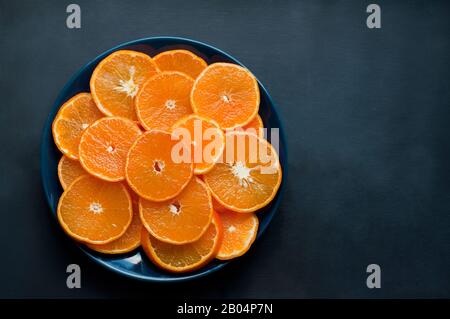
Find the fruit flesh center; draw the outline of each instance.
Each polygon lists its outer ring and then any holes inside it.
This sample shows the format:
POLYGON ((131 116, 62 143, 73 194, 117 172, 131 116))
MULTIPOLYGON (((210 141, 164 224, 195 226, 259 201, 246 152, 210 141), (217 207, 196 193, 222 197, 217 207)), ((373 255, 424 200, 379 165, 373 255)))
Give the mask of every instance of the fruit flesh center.
POLYGON ((232 233, 236 231, 236 227, 232 226, 231 225, 228 229, 228 232, 232 233))
POLYGON ((95 214, 99 214, 103 212, 103 209, 100 203, 99 203, 94 202, 90 204, 89 211, 94 213, 95 214))
POLYGON ((139 88, 137 84, 134 81, 135 69, 133 65, 129 70, 130 77, 129 80, 123 81, 125 80, 120 79, 119 81, 119 85, 114 88, 115 91, 126 93, 128 97, 134 98, 138 92, 139 88))
POLYGON ((166 108, 170 110, 173 110, 176 106, 176 101, 171 99, 170 99, 166 101, 165 104, 166 108))
POLYGON ((231 100, 229 96, 225 94, 222 95, 222 99, 225 103, 229 103, 231 100))
POLYGON ((154 160, 153 165, 153 169, 156 174, 161 174, 164 169, 165 165, 163 161, 158 160, 154 160))
POLYGON ((179 215, 181 212, 181 206, 179 202, 175 202, 169 205, 169 211, 174 215, 179 215))
POLYGON ((81 129, 84 130, 89 126, 88 124, 84 123, 82 124, 81 125, 81 129))
POLYGON ((109 153, 113 153, 115 150, 116 149, 112 146, 110 144, 107 148, 107 152, 109 153))
POLYGON ((242 187, 246 188, 250 185, 249 184, 253 182, 253 180, 250 174, 251 169, 245 166, 245 164, 241 162, 236 162, 231 168, 233 175, 239 179, 239 183, 242 187))

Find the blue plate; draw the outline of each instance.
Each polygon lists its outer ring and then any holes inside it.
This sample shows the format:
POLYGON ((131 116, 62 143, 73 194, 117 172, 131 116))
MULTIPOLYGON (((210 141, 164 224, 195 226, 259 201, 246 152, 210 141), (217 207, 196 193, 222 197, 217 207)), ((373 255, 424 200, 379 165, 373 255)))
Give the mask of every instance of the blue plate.
MULTIPOLYGON (((189 39, 173 37, 155 37, 136 40, 122 44, 107 51, 97 57, 82 68, 72 77, 62 90, 55 102, 45 124, 41 144, 41 173, 44 190, 53 215, 56 219, 57 204, 62 192, 57 173, 57 167, 61 154, 56 147, 53 141, 51 127, 54 118, 60 106, 71 97, 80 92, 89 92, 89 80, 94 69, 101 60, 113 52, 121 49, 136 50, 154 56, 163 51, 174 49, 186 49, 200 56, 209 64, 215 62, 229 62, 242 65, 239 61, 226 53, 209 45, 189 39)), ((218 270, 225 266, 228 262, 215 260, 206 266, 195 272, 183 274, 174 274, 163 271, 153 265, 147 258, 141 249, 122 255, 106 255, 90 250, 83 245, 77 244, 83 252, 96 262, 113 271, 128 277, 146 281, 173 282, 198 278, 218 270)), ((272 202, 258 213, 260 224, 257 239, 261 236, 277 211, 281 200, 281 195, 284 189, 287 172, 287 152, 283 128, 275 105, 263 85, 258 80, 261 94, 261 100, 259 113, 266 128, 279 128, 279 152, 280 162, 283 169, 283 180, 277 195, 272 202)))

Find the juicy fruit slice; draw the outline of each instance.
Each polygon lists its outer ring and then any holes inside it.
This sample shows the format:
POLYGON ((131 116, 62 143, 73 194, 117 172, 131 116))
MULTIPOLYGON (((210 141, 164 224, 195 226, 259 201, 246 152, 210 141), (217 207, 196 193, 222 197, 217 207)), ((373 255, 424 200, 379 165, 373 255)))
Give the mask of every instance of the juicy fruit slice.
POLYGON ((75 239, 86 243, 97 244, 105 244, 113 241, 124 234, 131 222, 132 218, 132 204, 131 199, 124 185, 120 183, 109 183, 88 175, 80 177, 72 183, 62 195, 59 201, 57 212, 59 222, 68 235, 75 239))
POLYGON ((224 211, 219 214, 223 228, 223 239, 216 258, 223 260, 227 260, 241 256, 247 252, 254 241, 257 234, 259 223, 258 219, 254 213, 246 214, 238 213, 230 211, 224 211))
POLYGON ((143 199, 140 200, 140 214, 142 222, 149 233, 158 240, 177 245, 189 243, 196 241, 204 234, 210 224, 213 212, 211 198, 209 191, 203 181, 198 178, 194 177, 180 194, 173 199, 163 202, 153 202, 143 199))
POLYGON ((230 129, 248 124, 258 112, 260 100, 260 94, 257 80, 248 70, 240 66, 228 63, 215 63, 208 66, 197 78, 192 89, 191 96, 191 101, 192 107, 195 113, 214 120, 219 124, 222 129, 230 129))
POLYGON ((84 169, 95 176, 108 181, 120 181, 125 179, 125 169, 126 157, 131 146, 142 133, 136 123, 125 118, 117 117, 107 117, 99 120, 90 126, 82 135, 79 147, 79 152, 80 162, 84 169))
POLYGON ((63 104, 55 118, 52 125, 52 130, 54 141, 58 148, 63 154, 72 159, 78 159, 78 148, 81 136, 84 130, 97 120, 103 117, 103 114, 98 110, 90 93, 79 93, 63 104))
POLYGON ((216 163, 212 170, 204 175, 204 180, 216 200, 225 207, 231 210, 239 212, 253 212, 267 205, 273 199, 277 192, 281 182, 282 172, 278 157, 273 147, 265 140, 250 133, 233 131, 226 134, 225 139, 225 149, 223 155, 223 160, 216 163))
POLYGON ((158 67, 162 71, 178 71, 184 73, 194 79, 207 67, 207 63, 201 58, 189 51, 185 50, 171 50, 160 53, 153 58, 158 67))
POLYGON ((185 138, 186 132, 189 136, 189 140, 193 146, 192 151, 194 163, 194 174, 203 174, 210 171, 222 154, 225 142, 224 134, 216 122, 199 116, 194 114, 181 118, 172 128, 172 133, 181 138, 185 138))
POLYGON ((216 214, 215 214, 207 230, 199 240, 190 244, 180 245, 174 245, 163 242, 155 238, 144 229, 142 233, 141 243, 147 256, 156 266, 169 271, 179 273, 191 271, 201 268, 212 260, 215 256, 220 246, 222 238, 222 228, 220 220, 216 214))
POLYGON ((146 82, 139 93, 136 98, 136 113, 139 120, 143 127, 148 130, 156 129, 168 131, 174 125, 176 121, 185 116, 192 113, 192 109, 190 103, 190 92, 194 82, 192 78, 180 72, 161 72, 150 79, 146 82))
POLYGON ((126 178, 129 185, 139 196, 152 201, 164 201, 179 195, 189 182, 193 174, 193 165, 189 146, 185 145, 183 147, 188 155, 188 160, 178 162, 172 159, 172 150, 179 146, 181 142, 176 140, 172 140, 171 134, 163 131, 147 131, 139 137, 130 149, 127 157, 126 166, 126 178))
POLYGON ((96 251, 107 254, 118 254, 130 252, 140 246, 141 237, 142 225, 139 214, 139 197, 131 190, 127 187, 132 201, 133 215, 131 223, 123 235, 117 239, 109 243, 101 245, 88 244, 88 247, 96 251))
POLYGON ((66 156, 62 156, 59 162, 58 167, 58 174, 59 180, 63 189, 67 189, 70 184, 79 177, 88 174, 83 168, 78 161, 72 160, 66 156))
POLYGON ((152 58, 145 54, 139 52, 127 50, 121 50, 113 53, 100 62, 93 72, 90 82, 90 86, 93 97, 98 107, 105 115, 126 117, 131 120, 137 120, 134 105, 134 99, 145 81, 159 72, 158 68, 152 58))
POLYGON ((262 138, 264 138, 264 130, 263 132, 264 125, 262 120, 260 116, 257 114, 248 124, 241 128, 235 129, 238 130, 243 130, 247 132, 255 134, 262 138))

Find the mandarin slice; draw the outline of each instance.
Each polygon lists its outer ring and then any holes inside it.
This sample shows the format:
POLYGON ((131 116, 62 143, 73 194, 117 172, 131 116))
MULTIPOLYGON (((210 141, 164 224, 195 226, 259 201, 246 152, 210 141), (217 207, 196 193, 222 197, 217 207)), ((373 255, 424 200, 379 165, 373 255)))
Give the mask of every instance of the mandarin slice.
POLYGON ((131 146, 142 133, 136 123, 125 118, 119 117, 105 117, 92 124, 83 134, 80 141, 79 150, 80 163, 87 172, 99 178, 109 181, 120 181, 125 179, 125 165, 128 152, 131 146))
POLYGON ((265 140, 253 134, 245 132, 233 131, 227 133, 225 137, 225 148, 222 159, 214 165, 213 169, 204 175, 204 180, 216 200, 225 207, 231 210, 239 212, 253 212, 267 205, 273 199, 277 192, 281 182, 282 172, 277 153, 272 146, 265 140))
POLYGON ((184 73, 194 79, 207 67, 207 63, 204 60, 193 53, 187 50, 171 50, 160 53, 153 58, 158 67, 162 71, 178 71, 184 73))
POLYGON ((192 243, 181 245, 174 245, 159 240, 155 238, 143 228, 141 242, 146 254, 155 265, 167 271, 178 273, 193 271, 202 267, 214 259, 220 246, 222 238, 222 228, 220 220, 216 213, 214 214, 211 223, 206 231, 200 239, 192 243))
POLYGON ((190 101, 190 93, 194 82, 192 78, 180 72, 161 72, 150 79, 146 82, 139 93, 136 98, 136 110, 137 116, 144 129, 151 130, 155 129, 168 131, 174 125, 176 121, 185 116, 192 113, 190 101))
POLYGON ((138 138, 130 149, 127 156, 126 167, 126 178, 129 185, 139 196, 152 201, 164 201, 179 195, 189 182, 193 174, 193 163, 189 145, 183 145, 183 142, 172 139, 172 135, 168 132, 152 130, 144 133, 138 138), (185 160, 171 157, 176 156, 176 152, 172 153, 180 144, 188 156, 185 160))
POLYGON ((172 199, 164 202, 154 202, 143 199, 140 200, 140 214, 142 222, 146 229, 156 238, 162 241, 173 244, 184 244, 196 241, 204 234, 210 224, 213 212, 210 192, 204 183, 198 178, 194 177, 180 194, 172 199))
POLYGON ((186 138, 193 146, 192 151, 194 163, 194 174, 204 174, 210 170, 221 156, 224 148, 225 140, 223 132, 215 121, 204 118, 194 114, 191 114, 177 121, 172 128, 172 133, 181 138, 186 138))
POLYGON ((90 93, 79 93, 63 104, 56 116, 52 125, 52 130, 54 141, 58 148, 63 154, 72 159, 78 159, 78 148, 81 136, 84 130, 97 120, 103 117, 103 115, 96 106, 90 93))
POLYGON ((120 50, 111 54, 101 61, 95 69, 90 80, 90 88, 95 102, 100 110, 107 116, 118 116, 125 117, 131 120, 137 120, 134 104, 134 100, 145 81, 159 72, 158 68, 152 58, 144 53, 127 50, 120 50))
POLYGON ((238 65, 227 63, 215 63, 208 66, 196 79, 191 92, 191 103, 194 113, 215 120, 223 130, 247 125, 255 116, 258 112, 260 100, 260 94, 257 80, 248 70, 238 65))
POLYGON ((88 174, 83 168, 77 160, 72 160, 66 156, 62 156, 59 162, 58 167, 58 177, 62 187, 65 189, 75 180, 79 177, 88 174))
POLYGON ((223 228, 223 239, 216 258, 223 260, 227 260, 241 256, 247 252, 255 240, 257 235, 259 222, 258 219, 254 213, 245 214, 233 212, 228 210, 219 213, 223 228))
POLYGON ((101 180, 89 175, 79 177, 64 192, 59 200, 57 212, 58 219, 61 225, 68 235, 75 239, 86 243, 97 244, 105 244, 115 240, 125 233, 132 220, 132 204, 130 196, 125 186, 120 183, 111 183, 101 180))

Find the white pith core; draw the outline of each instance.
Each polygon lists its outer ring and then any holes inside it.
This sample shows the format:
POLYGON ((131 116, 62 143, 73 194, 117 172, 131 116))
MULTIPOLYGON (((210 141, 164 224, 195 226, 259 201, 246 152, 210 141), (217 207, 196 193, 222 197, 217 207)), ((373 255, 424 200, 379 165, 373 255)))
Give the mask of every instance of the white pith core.
POLYGON ((236 227, 232 226, 228 227, 228 232, 231 233, 235 232, 236 231, 236 227))
POLYGON ((153 163, 153 171, 157 174, 161 174, 164 169, 165 165, 163 161, 159 160, 154 160, 153 163))
POLYGON ((166 108, 170 110, 173 110, 176 106, 176 102, 177 101, 173 100, 170 99, 166 101, 165 104, 166 108))
POLYGON ((222 99, 225 103, 229 103, 231 100, 229 96, 225 94, 223 96, 222 94, 222 99))
POLYGON ((239 179, 239 183, 242 187, 246 188, 250 185, 249 184, 253 182, 253 180, 250 174, 251 169, 245 166, 245 164, 241 162, 236 162, 231 168, 233 175, 239 179))
POLYGON ((181 210, 181 205, 177 202, 171 204, 167 207, 169 207, 169 211, 174 215, 176 215, 176 216, 180 214, 181 210))
POLYGON ((103 212, 103 209, 100 203, 92 202, 94 203, 91 203, 89 207, 89 211, 94 213, 95 214, 99 214, 103 212))
POLYGON ((114 88, 115 91, 119 92, 126 93, 128 97, 134 98, 138 92, 139 88, 139 86, 134 82, 135 68, 134 66, 131 66, 129 70, 129 76, 130 76, 129 80, 123 81, 125 80, 120 79, 119 81, 119 85, 115 87, 114 88))
POLYGON ((114 147, 110 145, 110 146, 107 147, 107 151, 108 153, 112 153, 116 150, 115 149, 114 147))
POLYGON ((81 129, 84 130, 89 126, 88 124, 84 123, 81 125, 81 129))

